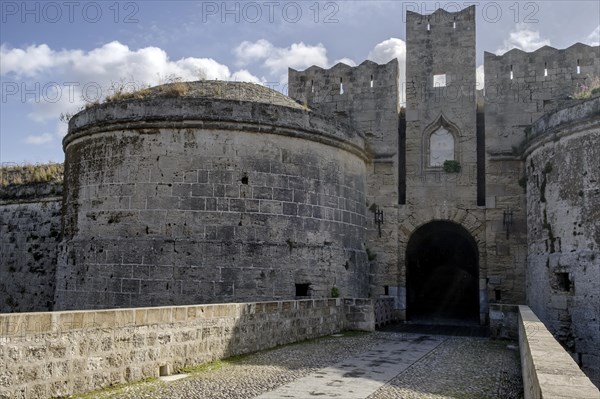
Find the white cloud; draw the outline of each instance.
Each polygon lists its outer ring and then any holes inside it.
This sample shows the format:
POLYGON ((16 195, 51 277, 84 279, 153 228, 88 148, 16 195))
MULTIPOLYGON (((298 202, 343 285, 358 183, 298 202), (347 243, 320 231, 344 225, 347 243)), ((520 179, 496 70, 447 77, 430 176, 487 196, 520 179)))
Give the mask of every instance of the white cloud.
POLYGON ((0 73, 4 74, 13 73, 18 77, 25 76, 33 76, 39 73, 43 70, 63 61, 62 57, 57 57, 57 54, 50 49, 47 45, 43 44, 39 46, 32 45, 24 49, 8 49, 3 43, 0 47, 0 73))
POLYGON ((28 144, 40 145, 49 143, 53 141, 55 136, 49 133, 44 133, 40 135, 33 135, 27 136, 24 141, 28 144))
POLYGON ((585 43, 591 46, 599 46, 600 44, 600 25, 598 25, 593 32, 589 33, 591 34, 586 37, 585 43))
POLYGON ((260 79, 252 74, 252 73, 245 69, 242 69, 232 74, 230 80, 236 81, 240 81, 256 83, 260 84, 267 80, 263 78, 261 79, 260 79))
POLYGON ((513 31, 510 34, 509 38, 504 40, 503 46, 496 51, 496 55, 501 55, 514 48, 520 49, 527 52, 535 51, 537 49, 550 44, 550 40, 546 39, 541 39, 539 31, 533 31, 522 25, 517 25, 513 31))
POLYGON ((306 45, 302 42, 299 43, 293 43, 290 47, 284 48, 276 48, 274 52, 266 59, 264 64, 269 68, 272 73, 276 73, 285 71, 289 68, 302 69, 315 65, 323 67, 328 67, 327 51, 321 43, 315 46, 306 45))
POLYGON ((255 42, 243 41, 238 47, 234 49, 234 53, 238 61, 236 62, 240 65, 247 65, 248 63, 263 60, 269 57, 273 53, 274 47, 270 42, 264 39, 260 39, 255 42))
POLYGON ((339 63, 342 63, 347 65, 353 67, 357 66, 356 62, 350 58, 344 57, 343 58, 336 60, 333 63, 333 65, 335 65, 339 63))
POLYGON ((115 80, 135 76, 137 81, 152 84, 157 83, 160 75, 176 75, 185 80, 195 80, 201 72, 208 79, 228 79, 231 75, 228 67, 210 58, 184 58, 172 62, 165 51, 157 47, 145 47, 133 52, 127 45, 114 41, 87 52, 80 50, 68 50, 54 51, 44 44, 37 46, 30 46, 25 49, 10 49, 2 44, 1 49, 1 75, 12 75, 18 78, 25 77, 34 77, 49 74, 73 74, 77 77, 92 77, 98 79, 108 76, 113 76, 115 80))
POLYGON ((484 72, 484 65, 481 65, 477 67, 476 72, 476 90, 480 90, 484 88, 484 77, 485 79, 484 72))
POLYGON ((44 44, 23 48, 9 48, 3 44, 0 48, 0 70, 4 81, 13 77, 20 87, 37 87, 35 97, 30 95, 26 99, 33 109, 29 116, 39 122, 57 118, 62 113, 74 113, 85 103, 84 96, 90 100, 100 100, 107 95, 112 94, 110 88, 113 82, 127 82, 127 87, 136 87, 160 84, 169 76, 176 76, 185 81, 204 79, 235 80, 240 81, 260 82, 262 80, 243 69, 232 73, 228 67, 210 58, 184 58, 177 60, 170 60, 167 53, 158 47, 147 47, 134 50, 116 40, 89 51, 75 50, 64 50, 56 51, 44 44), (99 99, 96 94, 101 94, 99 99))
POLYGON ((391 38, 379 43, 369 52, 368 59, 369 59, 377 63, 384 64, 390 61, 394 58, 398 58, 399 62, 404 63, 406 58, 406 44, 403 40, 396 38, 391 38))
POLYGON ((268 70, 270 74, 279 78, 281 82, 287 82, 287 72, 288 68, 292 68, 302 70, 314 65, 322 67, 330 67, 327 56, 327 51, 322 44, 312 45, 307 45, 302 42, 292 44, 288 47, 275 47, 268 41, 263 39, 254 42, 245 41, 233 50, 239 65, 247 65, 250 63, 259 63, 268 70))

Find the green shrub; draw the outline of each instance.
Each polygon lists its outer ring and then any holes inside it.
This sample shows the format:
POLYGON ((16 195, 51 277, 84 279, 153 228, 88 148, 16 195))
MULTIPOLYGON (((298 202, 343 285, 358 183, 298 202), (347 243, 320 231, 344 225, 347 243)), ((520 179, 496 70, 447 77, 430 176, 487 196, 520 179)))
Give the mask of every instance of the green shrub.
POLYGON ((459 173, 461 169, 460 163, 458 161, 454 160, 446 160, 445 162, 444 160, 443 168, 445 172, 450 173, 459 173))
POLYGON ((331 297, 334 298, 338 298, 340 294, 338 288, 334 286, 334 287, 331 288, 331 297))
POLYGON ((369 248, 366 248, 366 251, 368 259, 369 262, 373 261, 377 258, 377 254, 371 252, 369 248))

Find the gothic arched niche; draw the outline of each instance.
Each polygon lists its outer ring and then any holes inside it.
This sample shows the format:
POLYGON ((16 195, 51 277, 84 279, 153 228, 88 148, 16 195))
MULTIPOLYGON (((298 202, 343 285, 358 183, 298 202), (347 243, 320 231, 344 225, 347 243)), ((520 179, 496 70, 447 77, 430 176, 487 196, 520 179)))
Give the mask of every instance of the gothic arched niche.
POLYGON ((443 166, 444 162, 450 160, 458 160, 458 157, 456 145, 458 136, 458 130, 454 125, 449 122, 441 115, 438 119, 425 130, 424 142, 426 151, 426 159, 425 164, 429 167, 439 167, 443 166))
POLYGON ((431 134, 429 140, 429 166, 443 166, 445 160, 455 160, 454 150, 455 151, 454 137, 444 126, 440 127, 431 134))

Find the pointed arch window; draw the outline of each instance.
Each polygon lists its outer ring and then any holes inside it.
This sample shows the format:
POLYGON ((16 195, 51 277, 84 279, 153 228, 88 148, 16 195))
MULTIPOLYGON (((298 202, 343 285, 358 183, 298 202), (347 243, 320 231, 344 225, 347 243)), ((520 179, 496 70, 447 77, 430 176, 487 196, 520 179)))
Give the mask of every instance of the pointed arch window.
POLYGON ((429 140, 429 166, 436 167, 443 166, 445 160, 455 160, 455 143, 454 136, 445 127, 441 126, 430 135, 429 140))

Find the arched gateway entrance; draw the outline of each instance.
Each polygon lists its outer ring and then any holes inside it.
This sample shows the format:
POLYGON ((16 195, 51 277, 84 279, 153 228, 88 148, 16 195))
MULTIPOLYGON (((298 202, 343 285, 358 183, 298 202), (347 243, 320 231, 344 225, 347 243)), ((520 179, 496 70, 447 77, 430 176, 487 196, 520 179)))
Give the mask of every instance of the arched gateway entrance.
POLYGON ((479 321, 478 274, 478 251, 476 242, 467 230, 455 223, 442 221, 435 221, 422 226, 415 231, 408 242, 406 253, 407 287, 407 315, 409 320, 416 321, 432 320, 442 322, 465 321, 471 321, 475 323, 479 321))

